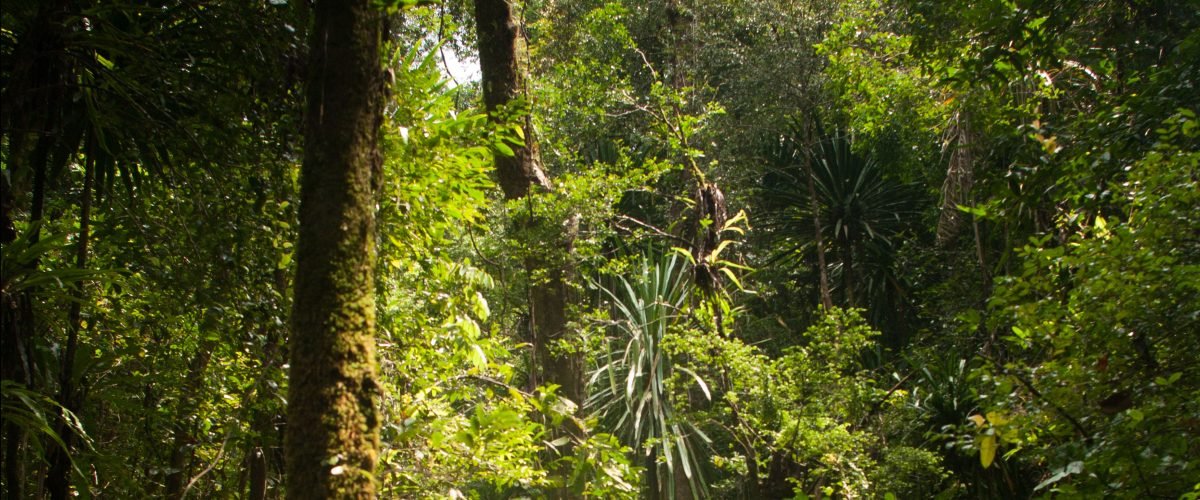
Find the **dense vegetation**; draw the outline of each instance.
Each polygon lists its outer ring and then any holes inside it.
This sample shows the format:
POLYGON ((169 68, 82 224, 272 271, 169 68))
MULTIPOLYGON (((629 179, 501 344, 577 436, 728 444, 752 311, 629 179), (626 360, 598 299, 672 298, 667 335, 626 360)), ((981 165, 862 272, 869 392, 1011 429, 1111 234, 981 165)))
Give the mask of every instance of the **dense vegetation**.
POLYGON ((7 0, 0 15, 2 210, 2 492, 5 498, 510 498, 1101 498, 1198 498, 1200 483, 1200 6, 1164 0, 975 1, 397 0, 231 2, 7 0), (461 60, 479 62, 479 81, 451 81, 446 69, 461 60))

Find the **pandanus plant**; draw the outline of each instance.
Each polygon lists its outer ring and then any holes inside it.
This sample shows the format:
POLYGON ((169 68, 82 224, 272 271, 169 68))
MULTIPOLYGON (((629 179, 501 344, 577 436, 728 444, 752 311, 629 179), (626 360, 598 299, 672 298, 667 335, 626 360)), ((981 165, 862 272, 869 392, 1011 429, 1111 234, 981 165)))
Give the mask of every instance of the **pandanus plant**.
POLYGON ((655 260, 644 257, 632 277, 614 276, 610 286, 597 285, 612 307, 612 327, 615 334, 610 338, 608 352, 589 379, 590 394, 585 406, 621 438, 623 442, 636 450, 644 450, 648 484, 652 491, 667 498, 676 498, 679 487, 686 485, 694 497, 702 496, 706 490, 695 440, 709 441, 702 431, 679 416, 666 383, 676 371, 690 375, 708 397, 708 387, 697 374, 675 363, 663 347, 663 340, 670 328, 681 321, 693 288, 685 260, 675 253, 655 260))
POLYGON ((769 155, 775 165, 765 182, 764 197, 769 207, 764 227, 772 233, 778 248, 773 261, 786 266, 800 267, 806 263, 810 254, 819 248, 830 253, 828 267, 817 271, 829 274, 832 285, 838 288, 842 306, 867 307, 876 318, 885 310, 895 308, 894 299, 903 295, 903 289, 893 271, 893 262, 899 238, 918 215, 919 192, 913 185, 897 182, 884 176, 885 167, 875 158, 853 152, 851 138, 839 131, 826 133, 818 126, 815 134, 804 133, 798 125, 771 147, 769 155))

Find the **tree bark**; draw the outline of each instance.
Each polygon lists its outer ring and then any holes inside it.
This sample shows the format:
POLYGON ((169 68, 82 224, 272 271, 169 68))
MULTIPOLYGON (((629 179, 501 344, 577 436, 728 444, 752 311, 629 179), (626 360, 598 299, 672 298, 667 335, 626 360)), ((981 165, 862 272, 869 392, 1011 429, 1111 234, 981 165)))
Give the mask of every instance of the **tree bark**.
POLYGON ((947 172, 941 190, 942 201, 936 230, 937 244, 944 246, 949 245, 958 234, 965 216, 958 208, 959 205, 968 204, 973 183, 977 149, 974 131, 970 125, 970 121, 963 111, 957 111, 952 118, 948 135, 952 136, 953 144, 949 153, 947 172))
MULTIPOLYGON (((82 304, 85 298, 84 283, 80 282, 73 294, 74 298, 69 308, 66 345, 61 362, 59 404, 65 409, 76 413, 82 405, 80 393, 76 388, 74 367, 82 324, 82 304)), ((68 498, 71 479, 71 449, 74 445, 75 431, 64 422, 57 425, 57 433, 63 441, 64 449, 52 447, 49 458, 50 468, 46 480, 47 489, 52 499, 61 500, 68 498)), ((89 149, 85 167, 85 178, 80 203, 80 221, 76 259, 76 269, 85 269, 88 261, 93 187, 95 175, 95 161, 89 149)))
MULTIPOLYGON (((535 350, 531 376, 532 385, 551 383, 560 385, 559 394, 578 404, 585 398, 582 358, 576 353, 565 353, 555 347, 567 333, 567 318, 568 289, 566 279, 570 268, 564 255, 571 251, 575 230, 571 220, 559 225, 556 221, 539 220, 530 213, 515 235, 518 240, 526 240, 539 228, 555 234, 556 243, 550 256, 538 255, 527 258, 525 264, 531 281, 529 293, 531 324, 530 342, 535 350)), ((484 101, 492 121, 501 121, 505 118, 498 111, 504 106, 521 102, 528 94, 525 70, 528 56, 520 21, 508 0, 476 0, 475 17, 478 37, 484 101)), ((529 113, 523 115, 524 146, 513 148, 513 156, 495 153, 495 163, 500 185, 507 200, 527 198, 535 189, 552 190, 552 186, 541 166, 537 142, 529 113)))
POLYGON ((858 306, 855 287, 857 283, 856 277, 854 273, 855 268, 854 257, 854 237, 845 237, 841 239, 839 251, 841 256, 842 270, 842 282, 843 294, 845 301, 845 306, 851 308, 858 306))
POLYGON ((249 488, 247 500, 265 500, 267 496, 268 462, 264 449, 261 447, 254 447, 250 451, 247 457, 247 464, 249 475, 249 488))
POLYGON ((805 124, 804 131, 804 163, 808 195, 814 228, 814 242, 816 249, 820 296, 822 305, 827 312, 833 308, 833 301, 829 281, 823 234, 823 227, 819 203, 814 184, 814 175, 812 167, 812 154, 811 149, 814 145, 809 128, 805 124))
MULTIPOLYGON (((497 114, 498 108, 508 105, 527 97, 527 84, 525 70, 528 64, 527 48, 520 21, 513 12, 510 0, 477 0, 475 4, 475 14, 482 78, 482 92, 489 115, 494 122, 505 118, 497 114)), ((537 141, 534 137, 529 114, 525 112, 523 126, 525 138, 524 147, 514 147, 512 156, 495 154, 495 162, 500 185, 507 200, 518 199, 526 197, 535 186, 548 190, 553 189, 541 166, 537 141)))
POLYGON ((375 249, 374 193, 381 159, 378 146, 384 91, 380 57, 382 19, 370 0, 319 0, 315 6, 315 28, 311 39, 297 263, 290 358, 288 421, 285 442, 287 494, 289 498, 374 498, 379 445, 378 386, 375 353, 375 310, 373 292, 375 249))

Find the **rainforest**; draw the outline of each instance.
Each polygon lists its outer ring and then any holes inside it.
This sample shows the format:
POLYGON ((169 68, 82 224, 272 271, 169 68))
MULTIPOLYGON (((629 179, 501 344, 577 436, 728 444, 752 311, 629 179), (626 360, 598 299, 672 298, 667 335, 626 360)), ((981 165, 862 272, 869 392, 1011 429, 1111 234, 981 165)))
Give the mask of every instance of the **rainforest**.
POLYGON ((5 0, 0 11, 0 390, 0 496, 6 499, 135 498, 325 499, 420 498, 839 499, 1200 498, 1200 4, 1167 0, 5 0))

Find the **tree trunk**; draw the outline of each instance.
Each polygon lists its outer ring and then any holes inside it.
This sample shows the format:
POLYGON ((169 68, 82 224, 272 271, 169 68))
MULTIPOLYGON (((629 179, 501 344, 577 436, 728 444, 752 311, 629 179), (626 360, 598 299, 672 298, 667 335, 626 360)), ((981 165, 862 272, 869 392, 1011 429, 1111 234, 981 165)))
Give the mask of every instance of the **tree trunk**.
MULTIPOLYGON (((555 233, 558 240, 549 256, 544 254, 527 257, 525 264, 531 280, 529 294, 531 322, 531 343, 535 349, 531 380, 532 385, 552 383, 560 386, 559 395, 581 404, 585 396, 582 359, 579 354, 562 352, 554 348, 567 334, 567 314, 568 290, 566 279, 570 269, 565 256, 571 250, 575 231, 573 223, 539 220, 530 213, 514 237, 524 241, 539 228, 555 233), (534 276, 545 276, 536 281, 534 276)), ((476 0, 475 11, 484 101, 492 120, 497 121, 504 119, 496 111, 503 106, 518 102, 527 97, 526 69, 528 55, 520 22, 507 0, 476 0)), ((530 115, 525 113, 523 127, 525 139, 522 147, 513 148, 514 155, 494 154, 500 185, 507 200, 526 198, 536 188, 551 190, 552 186, 543 171, 530 115)))
POLYGON ((649 452, 644 458, 644 464, 646 483, 647 498, 658 499, 662 498, 660 483, 660 469, 657 458, 657 447, 651 447, 649 452))
MULTIPOLYGON (((279 413, 260 408, 278 397, 277 391, 269 384, 259 382, 259 389, 253 392, 258 401, 251 413, 251 435, 255 437, 249 444, 246 457, 249 486, 248 500, 266 500, 268 491, 268 480, 275 462, 271 459, 276 455, 269 452, 277 446, 275 423, 279 413)), ((280 346, 281 333, 270 327, 264 326, 263 331, 267 337, 263 350, 261 371, 263 379, 269 379, 272 373, 280 369, 280 346)), ((286 283, 284 279, 277 279, 277 287, 281 294, 286 293, 286 283)))
POLYGON ((814 183, 814 174, 812 168, 812 154, 810 148, 814 147, 810 131, 807 124, 804 129, 805 141, 804 160, 807 188, 814 227, 814 242, 816 249, 821 303, 826 311, 831 310, 833 306, 833 301, 829 282, 823 235, 823 226, 821 217, 820 206, 817 196, 814 183))
POLYGON ((840 243, 839 250, 842 266, 842 284, 845 307, 857 307, 855 288, 856 284, 854 273, 853 244, 851 238, 843 238, 840 243))
MULTIPOLYGON (((189 465, 192 461, 197 440, 193 417, 200 406, 203 396, 204 378, 214 350, 218 347, 215 340, 205 340, 200 345, 190 363, 183 387, 181 388, 176 421, 173 430, 174 439, 169 458, 169 472, 166 478, 163 498, 172 499, 182 498, 188 478, 189 465)), ((210 330, 216 327, 215 320, 208 313, 204 319, 201 333, 207 335, 210 330)))
POLYGON ((973 176, 976 159, 976 141, 968 119, 964 112, 958 111, 951 119, 950 130, 946 133, 953 137, 946 175, 941 191, 942 200, 936 232, 938 245, 950 245, 958 234, 965 216, 957 207, 968 203, 973 182, 973 176))
POLYGON ((374 216, 375 176, 381 162, 377 135, 381 123, 384 88, 380 64, 381 16, 369 0, 319 0, 315 6, 315 27, 311 41, 301 193, 300 220, 291 343, 287 430, 285 440, 287 494, 289 498, 374 498, 379 439, 377 363, 375 357, 375 312, 374 299, 375 223, 374 216))
MULTIPOLYGON (((511 104, 527 97, 527 86, 525 70, 528 64, 527 48, 519 19, 515 15, 508 0, 479 0, 474 3, 484 102, 493 121, 503 119, 495 113, 499 107, 511 104)), ((526 112, 523 125, 525 138, 524 147, 514 147, 512 156, 495 154, 495 165, 498 172, 499 183, 507 200, 525 198, 535 186, 548 190, 553 189, 541 167, 538 145, 532 129, 530 116, 526 112)))
MULTIPOLYGON (((59 404, 65 409, 76 413, 82 405, 81 397, 75 386, 74 366, 79 342, 78 338, 82 323, 82 304, 84 300, 84 284, 80 282, 72 295, 74 299, 69 307, 67 329, 68 337, 61 362, 59 404)), ((63 442, 63 448, 52 448, 49 457, 50 468, 46 480, 47 489, 52 499, 62 500, 67 498, 71 481, 71 455, 76 433, 63 421, 57 427, 57 432, 63 442)), ((80 202, 80 221, 76 259, 76 269, 86 269, 88 259, 93 186, 95 174, 95 162, 90 147, 85 165, 85 180, 80 202)))
MULTIPOLYGON (((46 170, 51 148, 58 139, 66 87, 70 79, 69 60, 65 53, 64 33, 74 6, 69 0, 41 1, 32 27, 21 38, 10 62, 10 72, 0 96, 0 140, 8 142, 8 154, 5 158, 6 176, 4 200, 0 202, 0 224, 3 228, 5 244, 16 238, 13 222, 15 197, 11 191, 22 176, 31 175, 33 179, 29 217, 33 230, 29 236, 31 244, 38 242, 46 189, 46 170), (31 139, 35 142, 31 152, 26 144, 31 139)), ((38 369, 32 348, 36 318, 34 314, 34 289, 25 289, 14 298, 6 293, 0 307, 0 349, 3 353, 3 365, 0 370, 4 379, 18 382, 33 390, 38 369)), ((7 498, 23 498, 37 494, 25 491, 26 482, 36 486, 38 472, 27 472, 26 436, 23 427, 4 419, 5 444, 2 458, 7 498)), ((39 266, 38 260, 26 265, 33 271, 39 266)))
POLYGON ((247 500, 266 500, 267 496, 268 462, 263 447, 253 447, 247 457, 247 466, 249 473, 249 490, 247 500))

